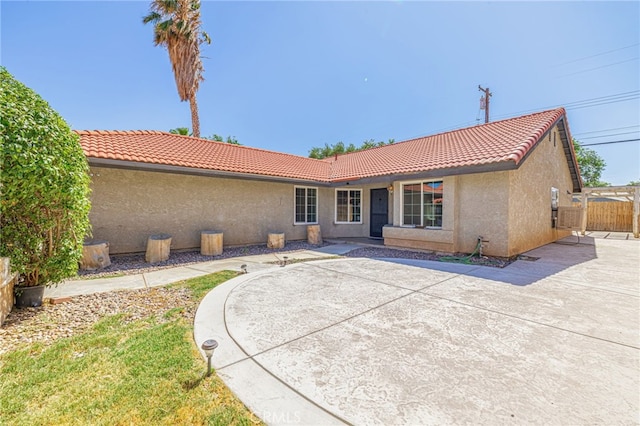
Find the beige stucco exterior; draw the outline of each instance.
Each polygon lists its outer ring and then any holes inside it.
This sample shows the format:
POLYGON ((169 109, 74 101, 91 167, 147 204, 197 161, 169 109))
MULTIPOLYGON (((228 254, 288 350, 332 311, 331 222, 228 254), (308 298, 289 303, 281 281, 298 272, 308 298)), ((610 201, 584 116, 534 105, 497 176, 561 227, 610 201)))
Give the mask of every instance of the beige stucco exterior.
POLYGON ((572 181, 557 126, 555 126, 544 139, 540 141, 534 150, 518 170, 510 171, 509 188, 509 219, 508 223, 509 237, 508 255, 515 255, 531 249, 570 235, 570 231, 558 230, 551 226, 550 208, 551 200, 551 188, 557 188, 559 195, 558 206, 572 206, 572 181))
POLYGON ((394 183, 393 210, 391 211, 399 213, 392 215, 392 222, 393 226, 385 227, 383 234, 385 245, 447 252, 455 252, 455 239, 456 231, 454 210, 456 209, 457 187, 456 183, 457 177, 446 177, 442 179, 444 187, 443 200, 443 224, 441 229, 419 229, 402 226, 402 185, 410 183, 417 182, 416 180, 400 181, 394 183))
POLYGON ((226 178, 91 166, 92 188, 90 220, 92 225, 92 239, 107 240, 112 254, 139 252, 145 251, 148 235, 166 233, 172 236, 171 250, 199 248, 201 230, 218 230, 224 232, 224 246, 266 243, 268 232, 284 232, 286 240, 306 240, 306 225, 294 225, 294 188, 299 185, 318 188, 318 216, 323 236, 327 238, 348 237, 365 237, 369 235, 370 189, 384 187, 380 185, 350 186, 345 185, 340 189, 362 189, 362 224, 336 224, 334 219, 335 205, 335 188, 267 181, 226 178))
POLYGON ((556 126, 541 140, 517 169, 513 170, 468 174, 425 180, 442 180, 444 185, 443 210, 443 224, 441 229, 422 229, 402 226, 401 218, 402 204, 402 184, 413 182, 400 180, 394 183, 394 211, 401 212, 393 217, 393 225, 384 229, 385 245, 440 251, 471 253, 475 248, 479 237, 483 237, 483 253, 488 255, 509 257, 567 236, 570 231, 559 231, 552 226, 551 187, 559 189, 559 206, 571 206, 572 179, 556 126))
MULTIPOLYGON (((317 188, 318 222, 324 238, 366 237, 370 236, 370 189, 386 188, 389 182, 361 184, 354 182, 337 187, 310 183, 301 185, 282 181, 198 175, 164 171, 115 168, 92 165, 92 209, 90 215, 94 239, 109 241, 112 254, 144 251, 149 235, 164 233, 172 235, 172 250, 199 248, 201 230, 216 230, 224 232, 224 246, 265 244, 269 232, 284 232, 287 241, 306 239, 306 224, 294 224, 296 185, 317 188), (362 190, 362 223, 336 224, 336 189, 362 190)), ((536 145, 516 169, 422 179, 396 179, 389 202, 388 226, 384 228, 383 234, 385 245, 454 253, 470 253, 475 249, 479 236, 483 238, 483 253, 489 255, 509 257, 556 240, 570 233, 552 228, 551 187, 558 189, 560 206, 570 206, 573 181, 556 125, 536 145), (442 227, 437 229, 406 227, 402 224, 402 184, 430 180, 443 180, 443 214, 442 227)))

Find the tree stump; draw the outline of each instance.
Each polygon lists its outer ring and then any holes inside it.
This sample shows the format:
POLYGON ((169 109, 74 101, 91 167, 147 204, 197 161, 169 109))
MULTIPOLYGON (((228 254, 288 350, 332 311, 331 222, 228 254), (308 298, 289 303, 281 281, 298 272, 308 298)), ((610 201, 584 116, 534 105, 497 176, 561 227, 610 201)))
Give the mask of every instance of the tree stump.
POLYGON ((214 256, 221 255, 223 252, 223 233, 219 231, 201 231, 201 255, 214 256))
POLYGON ((285 234, 283 233, 269 233, 268 235, 267 248, 274 249, 284 248, 285 244, 285 234))
POLYGON ((109 254, 109 243, 106 241, 97 240, 95 241, 88 241, 83 244, 83 253, 82 258, 80 261, 80 269, 85 270, 95 270, 104 268, 111 265, 109 254))
POLYGON ((320 225, 308 225, 307 228, 308 243, 310 244, 317 245, 321 245, 323 242, 320 225))
POLYGON ((170 252, 170 248, 172 237, 167 234, 158 234, 156 235, 152 235, 148 238, 145 258, 146 262, 151 263, 156 263, 164 261, 168 259, 170 252))

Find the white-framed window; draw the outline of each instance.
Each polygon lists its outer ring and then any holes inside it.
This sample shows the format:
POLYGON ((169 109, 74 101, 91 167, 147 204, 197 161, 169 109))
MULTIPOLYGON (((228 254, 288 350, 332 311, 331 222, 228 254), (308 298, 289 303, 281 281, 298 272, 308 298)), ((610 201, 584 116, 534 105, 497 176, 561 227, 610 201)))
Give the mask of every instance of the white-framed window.
POLYGON ((362 189, 336 189, 335 218, 335 223, 355 223, 362 224, 362 189))
POLYGON ((443 181, 430 181, 407 183, 402 184, 402 226, 417 226, 433 228, 442 228, 444 187, 443 181))
POLYGON ((311 187, 299 187, 297 186, 293 188, 295 193, 294 200, 295 215, 294 224, 313 224, 317 223, 317 212, 318 208, 317 195, 317 188, 311 187))

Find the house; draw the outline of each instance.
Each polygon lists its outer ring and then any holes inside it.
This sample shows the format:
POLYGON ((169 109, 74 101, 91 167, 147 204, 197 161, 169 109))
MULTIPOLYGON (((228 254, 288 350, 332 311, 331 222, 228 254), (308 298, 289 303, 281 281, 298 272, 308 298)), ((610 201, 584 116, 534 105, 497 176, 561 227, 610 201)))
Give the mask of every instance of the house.
POLYGON ((144 252, 147 237, 158 232, 173 235, 172 249, 199 248, 201 230, 223 230, 225 245, 265 243, 268 232, 284 232, 288 241, 306 239, 307 224, 319 224, 324 238, 383 237, 385 245, 448 252, 473 252, 480 235, 485 240, 484 253, 497 256, 512 256, 567 236, 569 231, 554 228, 554 206, 571 206, 571 194, 581 190, 581 182, 564 108, 560 108, 420 138, 321 160, 155 131, 77 131, 90 166, 92 178, 92 209, 90 215, 94 238, 109 241, 111 253, 144 252))

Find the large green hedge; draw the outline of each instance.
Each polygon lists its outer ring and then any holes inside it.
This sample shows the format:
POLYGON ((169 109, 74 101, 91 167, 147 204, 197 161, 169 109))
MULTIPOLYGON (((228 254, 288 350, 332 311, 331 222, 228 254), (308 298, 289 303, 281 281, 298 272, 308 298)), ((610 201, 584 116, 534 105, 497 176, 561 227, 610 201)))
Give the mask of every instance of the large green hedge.
POLYGON ((30 286, 56 283, 77 273, 78 262, 82 254, 83 241, 89 230, 88 214, 90 209, 88 164, 79 143, 79 138, 59 115, 36 93, 15 79, 4 67, 0 67, 0 131, 1 143, 0 186, 1 201, 0 214, 0 256, 11 258, 12 269, 20 274, 19 285, 30 286))

